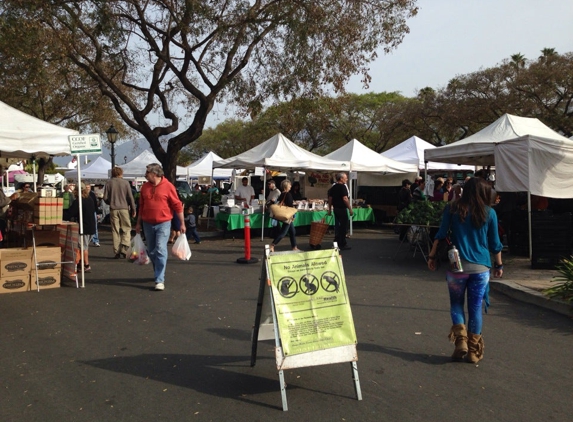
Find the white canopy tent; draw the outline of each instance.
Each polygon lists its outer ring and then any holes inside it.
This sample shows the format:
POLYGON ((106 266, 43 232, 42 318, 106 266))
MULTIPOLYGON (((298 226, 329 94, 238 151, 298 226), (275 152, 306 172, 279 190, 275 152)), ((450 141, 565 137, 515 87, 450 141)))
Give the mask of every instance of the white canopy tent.
MULTIPOLYGON (((261 167, 284 171, 295 170, 350 171, 350 163, 347 161, 342 161, 332 160, 312 153, 298 146, 288 139, 283 135, 279 133, 266 141, 245 152, 221 161, 214 161, 213 168, 237 168, 252 169, 256 167, 261 167)), ((266 172, 265 170, 263 189, 266 190, 266 172)), ((260 237, 263 241, 263 230, 260 237)), ((263 228, 264 226, 264 212, 263 214, 263 228)))
MULTIPOLYGON (((383 156, 404 163, 415 164, 419 170, 425 170, 424 153, 425 150, 438 148, 437 147, 422 139, 416 136, 412 136, 394 147, 380 154, 383 156)), ((449 163, 429 162, 427 166, 427 170, 449 170, 453 171, 466 170, 473 171, 475 167, 467 165, 460 165, 449 163)))
POLYGON ((373 172, 385 174, 392 174, 417 173, 417 167, 411 164, 403 163, 381 155, 366 146, 357 140, 353 139, 342 147, 325 156, 325 158, 342 161, 349 161, 351 171, 368 172, 373 172))
POLYGON ((15 109, 0 101, 0 150, 3 157, 12 157, 21 158, 59 156, 71 155, 70 145, 67 136, 80 134, 78 131, 61 127, 41 120, 15 109))
POLYGON ((232 176, 232 169, 213 169, 213 162, 224 160, 219 156, 211 151, 185 168, 187 173, 187 178, 209 177, 213 177, 213 179, 230 179, 232 176))
MULTIPOLYGON (((160 163, 160 162, 151 151, 146 150, 129 162, 125 164, 117 166, 122 168, 124 172, 122 177, 125 179, 133 179, 145 176, 146 166, 153 163, 160 163)), ((185 167, 177 166, 176 173, 177 176, 187 176, 187 171, 185 167)), ((111 168, 110 171, 111 174, 111 168)))
MULTIPOLYGON (((379 180, 386 180, 386 186, 399 185, 401 180, 405 178, 411 178, 416 176, 418 169, 416 165, 398 162, 390 158, 385 157, 361 143, 357 139, 353 139, 342 147, 325 156, 327 158, 345 161, 349 161, 351 171, 358 172, 358 177, 360 178, 359 185, 366 182, 362 177, 364 173, 375 173, 377 176, 375 181, 376 185, 380 185, 379 180), (400 181, 394 180, 399 179, 400 181)), ((353 198, 352 185, 350 182, 350 197, 353 198)), ((353 233, 352 219, 349 232, 353 233)), ((373 175, 369 175, 371 180, 373 175)))
MULTIPOLYGON (((95 160, 84 168, 81 168, 81 180, 95 180, 100 181, 108 179, 108 173, 111 168, 111 162, 100 156, 95 160)), ((73 180, 78 180, 78 173, 77 169, 73 169, 65 172, 64 175, 66 179, 73 180)))
POLYGON ((298 146, 281 134, 279 133, 266 141, 247 151, 227 159, 214 161, 213 168, 244 168, 265 167, 280 170, 301 170, 306 169, 331 171, 342 170, 350 171, 350 163, 347 161, 340 161, 328 159, 312 153, 298 146))
POLYGON ((438 161, 459 164, 466 164, 486 166, 495 164, 494 155, 494 144, 527 135, 556 140, 567 140, 567 138, 554 131, 536 118, 526 118, 505 114, 488 126, 480 131, 469 137, 445 146, 432 149, 425 150, 425 161, 438 161))
POLYGON ((573 140, 563 139, 564 140, 544 138, 530 135, 520 137, 494 144, 494 150, 496 173, 496 189, 502 192, 520 192, 527 191, 535 195, 553 198, 573 198, 573 140))
POLYGON ((546 192, 542 196, 562 198, 567 197, 572 198, 573 194, 569 194, 573 183, 562 185, 568 180, 573 180, 568 175, 571 171, 569 163, 573 163, 573 155, 570 148, 572 143, 569 139, 554 131, 536 118, 526 118, 505 114, 497 120, 472 136, 443 147, 425 151, 425 159, 457 163, 472 163, 485 166, 496 165, 496 187, 500 192, 511 191, 518 187, 528 192, 529 238, 530 259, 532 255, 531 205, 530 194, 536 192, 546 192), (557 177, 556 171, 564 171, 564 174, 557 177), (558 186, 566 192, 558 192, 558 186), (496 152, 502 154, 496 158, 496 152), (517 163, 518 157, 522 162, 517 163), (549 196, 554 194, 559 196, 549 196), (510 158, 511 153, 514 157, 510 158))

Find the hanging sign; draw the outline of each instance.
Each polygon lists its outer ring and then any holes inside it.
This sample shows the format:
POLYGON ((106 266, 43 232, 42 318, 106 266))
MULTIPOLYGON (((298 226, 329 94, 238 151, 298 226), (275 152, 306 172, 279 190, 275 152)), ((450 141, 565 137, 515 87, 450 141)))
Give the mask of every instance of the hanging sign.
POLYGON ((98 134, 86 134, 82 135, 71 135, 67 137, 70 143, 71 154, 93 154, 102 152, 101 146, 100 135, 98 134))

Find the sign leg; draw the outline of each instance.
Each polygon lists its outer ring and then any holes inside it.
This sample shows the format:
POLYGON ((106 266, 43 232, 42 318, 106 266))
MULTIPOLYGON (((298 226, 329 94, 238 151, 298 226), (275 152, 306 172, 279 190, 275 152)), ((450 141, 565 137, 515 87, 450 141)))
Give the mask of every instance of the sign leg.
POLYGON ((284 374, 283 370, 279 370, 279 375, 281 394, 283 410, 284 411, 288 411, 288 406, 286 392, 286 385, 284 379, 284 374))
POLYGON ((351 362, 352 375, 354 383, 355 391, 357 398, 357 400, 361 401, 362 399, 361 389, 360 385, 358 372, 357 367, 357 363, 355 362, 351 362))

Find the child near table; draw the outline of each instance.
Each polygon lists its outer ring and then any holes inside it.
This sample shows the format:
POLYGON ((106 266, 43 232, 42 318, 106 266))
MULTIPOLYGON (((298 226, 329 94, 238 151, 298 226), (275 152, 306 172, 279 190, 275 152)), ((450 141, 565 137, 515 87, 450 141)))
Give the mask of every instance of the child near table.
POLYGON ((195 241, 194 244, 200 244, 201 240, 198 234, 196 224, 196 218, 194 214, 194 210, 192 206, 189 206, 185 211, 184 219, 186 227, 186 233, 188 240, 191 235, 195 241))

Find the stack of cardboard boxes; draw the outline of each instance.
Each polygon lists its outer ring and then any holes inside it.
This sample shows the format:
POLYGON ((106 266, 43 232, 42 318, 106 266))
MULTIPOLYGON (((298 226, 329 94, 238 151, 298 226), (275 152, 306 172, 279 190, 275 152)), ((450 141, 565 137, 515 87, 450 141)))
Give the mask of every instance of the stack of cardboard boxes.
POLYGON ((34 261, 34 248, 16 248, 0 249, 0 293, 5 293, 29 291, 36 291, 39 285, 40 290, 60 287, 61 283, 61 248, 58 246, 54 247, 36 247, 36 261, 34 261))
POLYGON ((33 214, 33 222, 37 225, 54 225, 62 223, 63 209, 63 198, 47 197, 37 197, 34 203, 33 214))

